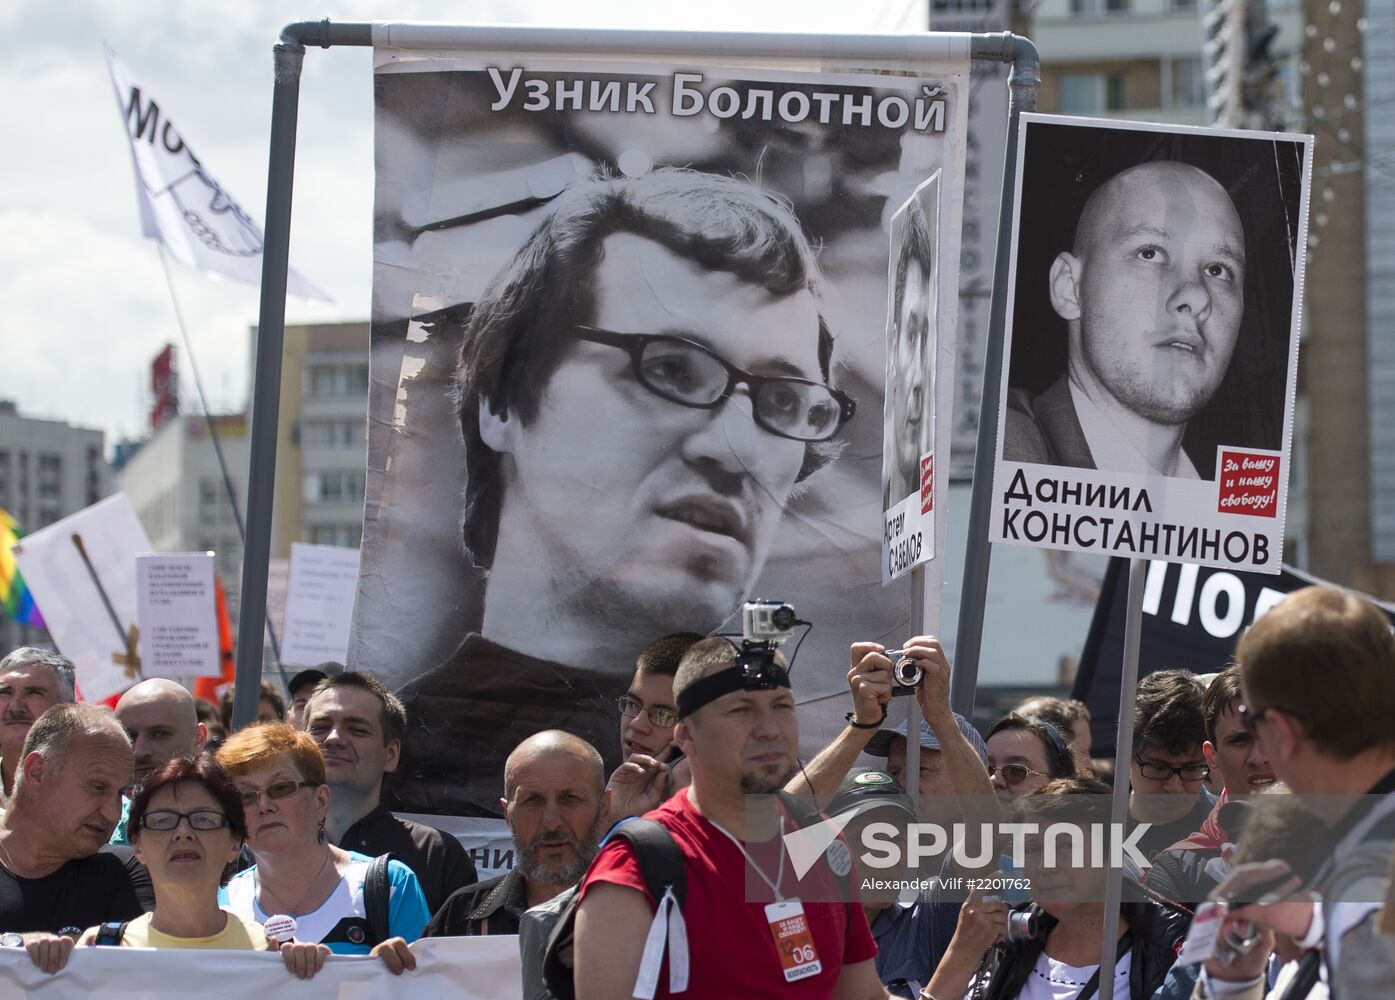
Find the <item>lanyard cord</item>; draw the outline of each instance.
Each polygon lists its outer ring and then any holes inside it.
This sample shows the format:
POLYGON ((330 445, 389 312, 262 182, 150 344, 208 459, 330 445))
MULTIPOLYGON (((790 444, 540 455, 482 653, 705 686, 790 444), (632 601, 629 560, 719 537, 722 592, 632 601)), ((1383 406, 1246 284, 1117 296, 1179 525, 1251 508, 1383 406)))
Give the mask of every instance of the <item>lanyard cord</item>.
POLYGON ((780 852, 776 879, 773 883, 760 868, 741 842, 728 831, 716 822, 708 818, 708 822, 731 841, 736 846, 752 869, 772 891, 776 901, 785 901, 780 889, 783 878, 785 855, 785 845, 783 835, 783 815, 781 815, 779 831, 780 839, 780 852))

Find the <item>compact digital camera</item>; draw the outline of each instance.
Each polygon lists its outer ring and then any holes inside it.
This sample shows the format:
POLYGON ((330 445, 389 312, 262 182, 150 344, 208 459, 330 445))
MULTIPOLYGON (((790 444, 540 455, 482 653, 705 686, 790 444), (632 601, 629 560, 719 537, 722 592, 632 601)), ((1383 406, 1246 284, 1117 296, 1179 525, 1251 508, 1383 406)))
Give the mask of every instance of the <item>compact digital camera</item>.
POLYGON ((1010 942, 1018 942, 1036 939, 1039 928, 1039 913, 1034 907, 1026 910, 1010 911, 1007 916, 1006 940, 1010 942))
POLYGON ((913 695, 924 679, 924 671, 915 665, 915 661, 905 656, 903 649, 888 650, 883 654, 892 661, 893 697, 913 695))
MULTIPOLYGON (((1042 911, 1034 904, 1023 910, 1008 910, 1005 940, 1009 942, 1021 942, 1035 939, 1039 931, 1039 918, 1042 911)), ((983 902, 998 902, 1001 897, 994 895, 983 896, 983 902)))

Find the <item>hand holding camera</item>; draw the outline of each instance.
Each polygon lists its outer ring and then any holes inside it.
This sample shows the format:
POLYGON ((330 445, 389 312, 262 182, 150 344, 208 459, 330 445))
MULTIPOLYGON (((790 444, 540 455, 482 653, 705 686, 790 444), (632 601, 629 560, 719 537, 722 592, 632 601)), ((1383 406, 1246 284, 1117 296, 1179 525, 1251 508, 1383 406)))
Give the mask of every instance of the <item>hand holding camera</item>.
POLYGON ((891 672, 881 645, 869 642, 854 643, 850 649, 850 669, 847 675, 853 701, 852 721, 865 727, 869 727, 885 719, 887 707, 892 696, 893 686, 891 672))
POLYGON ((892 689, 892 696, 916 695, 922 714, 928 721, 950 714, 950 665, 939 639, 933 636, 918 636, 910 639, 899 649, 888 650, 880 654, 890 661, 894 685, 892 689))
POLYGON ((1009 907, 1002 899, 994 895, 982 895, 979 890, 973 890, 968 896, 961 908, 955 933, 955 942, 971 954, 981 954, 993 945, 1006 938, 1008 931, 1009 907))

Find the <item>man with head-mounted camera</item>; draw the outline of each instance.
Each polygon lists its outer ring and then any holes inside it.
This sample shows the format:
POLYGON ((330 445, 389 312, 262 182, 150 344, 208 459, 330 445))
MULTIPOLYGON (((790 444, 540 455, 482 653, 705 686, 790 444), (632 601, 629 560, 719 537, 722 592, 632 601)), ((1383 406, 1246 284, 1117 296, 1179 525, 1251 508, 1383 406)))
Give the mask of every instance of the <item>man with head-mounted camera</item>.
POLYGON ((576 918, 575 981, 579 1000, 630 997, 646 977, 655 997, 679 995, 696 1000, 736 997, 810 997, 867 1000, 887 997, 874 968, 875 948, 862 908, 852 899, 821 903, 806 890, 812 883, 838 875, 831 849, 801 878, 797 876, 783 835, 795 831, 794 800, 780 800, 769 829, 755 829, 746 796, 770 796, 783 788, 796 766, 798 724, 784 660, 772 647, 747 643, 739 650, 723 637, 695 644, 684 657, 674 684, 679 718, 673 737, 691 764, 692 784, 646 817, 664 826, 683 854, 686 885, 682 923, 695 932, 675 942, 672 897, 652 898, 629 841, 613 838, 601 852, 583 884, 576 918))

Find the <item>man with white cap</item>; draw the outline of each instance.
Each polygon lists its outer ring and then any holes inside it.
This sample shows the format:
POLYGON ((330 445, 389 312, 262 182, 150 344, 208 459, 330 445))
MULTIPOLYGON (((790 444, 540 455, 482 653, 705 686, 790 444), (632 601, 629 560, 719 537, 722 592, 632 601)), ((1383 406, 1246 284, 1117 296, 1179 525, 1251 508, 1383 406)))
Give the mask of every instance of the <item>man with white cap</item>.
POLYGON ((831 818, 853 813, 842 835, 851 847, 855 865, 860 865, 863 832, 872 824, 891 824, 899 831, 890 838, 901 850, 902 864, 889 868, 858 870, 855 881, 861 885, 859 895, 878 950, 875 961, 877 975, 891 997, 915 998, 928 981, 954 934, 960 905, 953 901, 937 901, 930 892, 922 892, 906 903, 900 891, 890 887, 920 877, 916 867, 907 861, 905 826, 917 819, 904 788, 886 771, 858 768, 852 772, 830 801, 826 811, 831 818))

